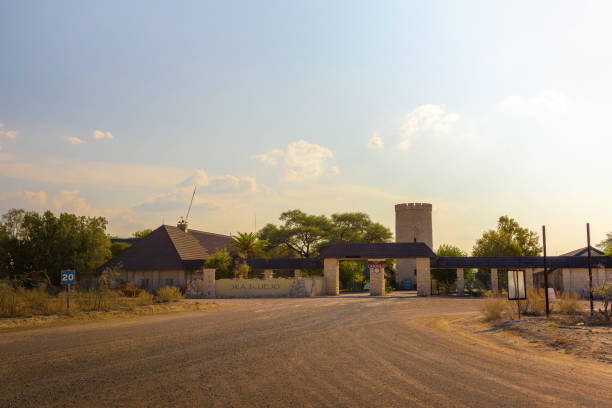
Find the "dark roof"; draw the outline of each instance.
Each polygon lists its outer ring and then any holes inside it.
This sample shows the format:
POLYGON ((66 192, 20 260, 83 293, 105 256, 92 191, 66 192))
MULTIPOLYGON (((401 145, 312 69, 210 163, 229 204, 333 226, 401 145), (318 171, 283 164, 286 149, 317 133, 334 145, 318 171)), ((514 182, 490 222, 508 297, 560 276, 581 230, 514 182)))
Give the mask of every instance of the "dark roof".
MULTIPOLYGON (((561 255, 562 256, 588 256, 587 251, 587 247, 582 247, 584 248, 577 249, 561 255)), ((591 256, 603 256, 604 252, 592 247, 591 248, 591 256)))
POLYGON ((162 225, 144 238, 136 240, 132 246, 102 266, 102 269, 109 267, 119 267, 124 270, 176 270, 189 269, 201 267, 203 263, 216 248, 224 241, 229 243, 231 237, 198 231, 191 231, 187 233, 174 226, 162 225), (208 246, 212 252, 207 251, 208 246), (209 237, 211 242, 207 243, 209 237))
POLYGON ((333 244, 321 251, 320 258, 338 258, 345 259, 352 258, 375 259, 391 259, 414 258, 433 258, 437 255, 424 243, 420 242, 412 242, 408 243, 374 243, 352 244, 333 244))
POLYGON ((321 259, 305 258, 274 258, 272 259, 251 259, 247 260, 247 264, 253 269, 282 269, 293 270, 297 269, 304 270, 323 269, 323 263, 321 259))
MULTIPOLYGON (((479 268, 483 269, 496 268, 544 268, 544 261, 543 257, 533 256, 515 257, 439 257, 431 260, 431 268, 445 268, 449 269, 458 268, 479 268)), ((547 269, 570 268, 587 268, 587 257, 575 256, 552 256, 547 258, 547 269)), ((592 256, 592 266, 595 268, 601 265, 607 268, 612 267, 612 258, 603 256, 592 256)))
POLYGON ((188 230, 188 233, 198 240, 201 246, 205 248, 210 255, 221 249, 226 248, 229 252, 231 249, 231 242, 232 238, 230 236, 207 232, 195 230, 188 230))

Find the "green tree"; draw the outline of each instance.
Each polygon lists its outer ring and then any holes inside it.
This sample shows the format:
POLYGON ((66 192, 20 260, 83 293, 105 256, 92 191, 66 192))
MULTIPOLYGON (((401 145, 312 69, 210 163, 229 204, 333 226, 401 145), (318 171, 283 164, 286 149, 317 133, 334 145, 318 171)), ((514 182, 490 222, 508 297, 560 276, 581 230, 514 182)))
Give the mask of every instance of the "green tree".
POLYGON ((262 240, 254 233, 241 233, 239 232, 237 236, 233 236, 231 243, 234 253, 244 262, 249 258, 255 257, 261 255, 265 246, 266 242, 262 240))
POLYGON ((339 267, 339 279, 345 288, 352 287, 354 283, 359 283, 363 281, 364 277, 363 273, 365 266, 364 262, 354 261, 341 261, 339 267))
POLYGON ((381 224, 373 222, 367 214, 361 213, 343 213, 333 214, 331 218, 321 215, 309 215, 297 209, 281 213, 280 220, 284 223, 279 226, 268 224, 259 231, 259 237, 267 242, 266 251, 270 255, 272 251, 278 248, 284 248, 287 255, 293 255, 306 258, 315 257, 323 247, 336 243, 364 243, 387 242, 391 240, 392 232, 381 224))
POLYGON ((143 230, 137 231, 133 233, 132 237, 135 238, 140 239, 145 237, 154 231, 151 229, 145 229, 143 230))
POLYGON ((332 226, 328 236, 328 243, 380 243, 389 242, 392 236, 392 232, 381 224, 372 222, 370 218, 367 214, 359 212, 353 213, 341 213, 333 214, 331 218, 332 226))
MULTIPOLYGON (((503 216, 498 219, 497 229, 484 232, 481 238, 477 240, 472 252, 473 256, 536 256, 540 255, 542 248, 539 243, 539 237, 537 233, 522 227, 514 219, 507 216, 503 216)), ((480 269, 476 276, 477 280, 481 282, 483 286, 489 286, 491 281, 489 273, 480 269)), ((507 284, 507 276, 504 270, 498 270, 498 281, 502 288, 507 284)))
POLYGON ((313 257, 317 255, 320 244, 324 243, 328 239, 332 226, 330 220, 324 216, 309 215, 299 210, 293 210, 282 213, 279 219, 284 224, 278 227, 272 224, 267 224, 259 233, 259 237, 267 242, 266 249, 271 249, 282 245, 299 256, 305 258, 313 257))
POLYGON ((204 264, 205 268, 212 268, 216 269, 215 275, 216 279, 225 279, 231 277, 231 273, 232 259, 227 249, 223 248, 223 249, 218 250, 214 253, 206 260, 204 264))
POLYGON ((473 256, 536 256, 540 255, 542 248, 539 243, 539 237, 537 233, 522 227, 513 219, 507 216, 503 216, 498 219, 498 224, 496 229, 487 231, 483 233, 482 237, 477 240, 472 252, 473 256))
POLYGON ((610 232, 606 235, 606 239, 605 239, 597 245, 604 251, 607 256, 612 256, 612 232, 610 232))
POLYGON ((94 274, 97 268, 107 261, 111 256, 109 239, 105 233, 107 222, 103 217, 79 217, 73 214, 62 213, 59 217, 48 211, 43 214, 24 212, 20 227, 6 221, 8 217, 3 217, 2 228, 2 250, 0 250, 0 278, 5 277, 13 279, 18 279, 27 284, 43 276, 49 284, 58 284, 60 279, 60 271, 65 268, 75 268, 78 274, 94 274))
MULTIPOLYGON (((457 273, 456 269, 438 269, 436 268, 431 270, 431 275, 433 279, 435 279, 438 284, 440 289, 443 293, 448 294, 453 284, 455 284, 457 280, 457 273)), ((438 249, 436 255, 442 257, 463 257, 468 256, 466 252, 455 246, 447 244, 442 244, 438 249)))
POLYGON ((131 247, 131 244, 127 242, 112 242, 110 246, 110 249, 112 258, 114 258, 124 251, 130 247, 131 247))

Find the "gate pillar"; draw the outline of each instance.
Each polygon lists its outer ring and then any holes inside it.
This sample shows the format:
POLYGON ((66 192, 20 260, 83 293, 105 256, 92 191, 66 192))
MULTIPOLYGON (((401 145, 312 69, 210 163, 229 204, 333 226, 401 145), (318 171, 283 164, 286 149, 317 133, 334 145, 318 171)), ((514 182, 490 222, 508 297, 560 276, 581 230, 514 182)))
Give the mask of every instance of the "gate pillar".
POLYGON ((431 296, 431 287, 430 264, 430 258, 416 258, 417 282, 417 296, 431 296))
POLYGON ((385 260, 376 259, 378 260, 368 260, 368 266, 370 274, 370 296, 385 296, 385 268, 386 264, 385 260))
POLYGON ((339 263, 338 259, 332 258, 324 258, 324 274, 326 289, 326 294, 329 296, 339 296, 339 263))
POLYGON ((494 295, 498 295, 499 293, 498 275, 498 271, 497 268, 491 268, 490 270, 491 276, 491 280, 492 294, 494 295))
POLYGON ((464 280, 464 272, 463 268, 457 268, 456 272, 457 274, 457 295, 459 296, 463 296, 464 294, 464 287, 465 289, 464 280))

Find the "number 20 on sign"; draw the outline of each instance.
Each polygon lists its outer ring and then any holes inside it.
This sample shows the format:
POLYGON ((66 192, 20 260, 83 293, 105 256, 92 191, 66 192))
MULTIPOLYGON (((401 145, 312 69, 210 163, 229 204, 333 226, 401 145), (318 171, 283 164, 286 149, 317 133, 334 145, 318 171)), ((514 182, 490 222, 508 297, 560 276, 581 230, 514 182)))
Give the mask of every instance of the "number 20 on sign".
POLYGON ((73 270, 63 270, 61 273, 61 283, 67 285, 74 284, 75 280, 75 271, 73 270))

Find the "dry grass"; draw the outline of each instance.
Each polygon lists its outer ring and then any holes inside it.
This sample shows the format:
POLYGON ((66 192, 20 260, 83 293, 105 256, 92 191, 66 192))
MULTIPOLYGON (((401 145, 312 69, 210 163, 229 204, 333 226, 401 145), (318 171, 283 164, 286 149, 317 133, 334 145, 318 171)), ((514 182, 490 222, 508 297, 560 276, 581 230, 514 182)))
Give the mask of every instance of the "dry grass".
POLYGON ((500 320, 504 318, 511 318, 513 314, 510 302, 506 298, 502 297, 488 297, 484 302, 481 310, 483 314, 486 321, 496 321, 500 320))
POLYGON ((81 291, 73 289, 70 294, 70 310, 67 309, 66 292, 62 291, 53 296, 45 286, 29 289, 15 285, 7 281, 0 281, 0 317, 30 317, 34 316, 88 312, 133 311, 138 307, 149 306, 161 302, 167 303, 177 301, 183 297, 179 289, 175 287, 167 287, 160 289, 157 296, 142 290, 134 297, 126 297, 122 292, 110 290, 103 287, 98 290, 81 291))
POLYGON ((575 315, 579 313, 581 309, 578 295, 574 292, 564 292, 559 298, 556 305, 557 312, 561 314, 570 315, 575 315))
POLYGON ((160 302, 173 302, 183 298, 183 295, 178 287, 170 286, 165 286, 157 291, 157 296, 160 302))
POLYGON ((546 307, 545 294, 544 289, 540 288, 541 289, 527 289, 527 299, 520 302, 521 313, 527 315, 545 315, 546 311, 546 307))

